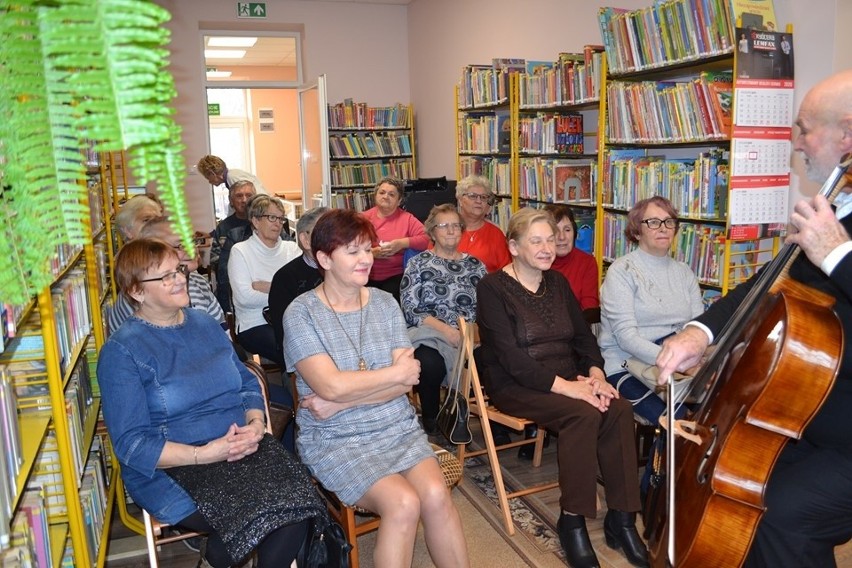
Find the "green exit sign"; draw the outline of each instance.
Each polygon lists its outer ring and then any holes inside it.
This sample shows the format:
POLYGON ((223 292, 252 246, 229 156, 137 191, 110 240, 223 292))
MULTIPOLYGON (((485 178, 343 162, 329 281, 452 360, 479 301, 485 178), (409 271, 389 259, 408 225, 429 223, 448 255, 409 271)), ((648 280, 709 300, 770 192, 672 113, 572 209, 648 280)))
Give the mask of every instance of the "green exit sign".
POLYGON ((267 16, 266 2, 237 2, 237 18, 258 18, 265 19, 267 16))
POLYGON ((208 116, 220 116, 220 104, 218 103, 208 103, 208 116))

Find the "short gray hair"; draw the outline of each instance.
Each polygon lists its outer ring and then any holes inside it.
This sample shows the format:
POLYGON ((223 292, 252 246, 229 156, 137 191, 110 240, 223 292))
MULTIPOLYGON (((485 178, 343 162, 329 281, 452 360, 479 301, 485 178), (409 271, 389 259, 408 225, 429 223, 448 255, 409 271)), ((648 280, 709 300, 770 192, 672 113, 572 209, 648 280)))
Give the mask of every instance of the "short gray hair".
POLYGON ((456 215, 464 231, 464 223, 455 205, 448 203, 444 203, 432 207, 428 216, 424 224, 425 231, 432 241, 435 241, 433 234, 433 232, 437 224, 437 216, 443 214, 450 213, 456 215))
POLYGON ((311 231, 319 218, 322 214, 329 210, 329 207, 316 207, 308 210, 299 218, 296 224, 296 230, 297 236, 299 233, 311 231))
POLYGON ((263 194, 256 194, 248 204, 248 218, 259 218, 266 214, 270 206, 276 206, 283 214, 286 210, 282 200, 274 196, 263 194))
POLYGON ((477 175, 470 175, 458 181, 456 187, 456 198, 457 200, 472 187, 482 187, 486 192, 489 197, 493 197, 494 195, 490 181, 485 177, 477 175))

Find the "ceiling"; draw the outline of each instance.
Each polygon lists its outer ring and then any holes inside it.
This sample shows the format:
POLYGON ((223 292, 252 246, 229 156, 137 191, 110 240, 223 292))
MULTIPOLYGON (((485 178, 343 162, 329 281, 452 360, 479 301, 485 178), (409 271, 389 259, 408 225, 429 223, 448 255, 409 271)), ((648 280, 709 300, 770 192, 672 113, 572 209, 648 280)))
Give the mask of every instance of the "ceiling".
MULTIPOLYGON (((296 65, 296 39, 291 37, 265 37, 259 36, 254 46, 249 48, 209 48, 213 50, 222 49, 246 49, 246 55, 240 59, 208 57, 205 58, 206 67, 260 66, 282 66, 291 67, 296 65)), ((205 50, 209 39, 209 36, 205 36, 205 50)))

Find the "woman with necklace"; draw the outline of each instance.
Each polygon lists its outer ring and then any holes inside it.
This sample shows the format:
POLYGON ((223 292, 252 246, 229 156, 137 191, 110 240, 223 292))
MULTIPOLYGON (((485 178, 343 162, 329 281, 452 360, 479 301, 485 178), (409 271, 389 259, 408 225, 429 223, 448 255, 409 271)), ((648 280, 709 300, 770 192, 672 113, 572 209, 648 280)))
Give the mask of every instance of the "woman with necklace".
POLYGON ((367 218, 351 210, 333 209, 319 218, 311 235, 311 247, 324 278, 323 284, 293 301, 284 314, 284 349, 289 371, 296 371, 299 401, 297 446, 301 457, 316 478, 345 504, 356 505, 382 516, 373 560, 376 567, 410 567, 418 524, 422 519, 429 552, 436 566, 449 568, 469 566, 462 525, 434 454, 406 395, 419 380, 420 367, 413 353, 400 307, 389 293, 366 286, 373 262, 371 249, 376 233, 367 218))
POLYGON ((607 546, 622 550, 633 566, 648 566, 647 551, 635 528, 635 514, 640 508, 639 489, 637 479, 632 408, 605 379, 602 358, 595 339, 565 278, 550 268, 555 256, 556 226, 550 213, 525 207, 514 214, 510 221, 507 238, 513 261, 501 270, 482 279, 477 288, 477 321, 479 326, 485 381, 489 396, 497 408, 507 413, 525 417, 556 433, 561 513, 557 524, 560 540, 570 565, 575 568, 591 568, 599 565, 586 528, 585 517, 596 517, 597 476, 599 467, 605 485, 608 510, 604 524, 607 546))
POLYGON ((458 250, 476 257, 485 265, 488 272, 495 272, 510 262, 510 257, 503 232, 494 224, 486 220, 487 216, 491 209, 494 198, 490 182, 482 176, 468 176, 458 182, 456 189, 456 198, 458 203, 460 216, 465 229, 460 238, 458 250))
POLYGON ((121 465, 121 475, 132 498, 156 518, 182 528, 209 534, 199 566, 222 568, 236 564, 257 547, 260 567, 290 566, 307 534, 309 517, 325 517, 325 510, 305 468, 265 431, 264 401, 257 378, 240 362, 218 323, 207 312, 187 308, 186 271, 174 249, 164 241, 142 238, 126 243, 116 258, 115 278, 121 293, 136 312, 112 334, 99 353, 97 374, 102 396, 103 413, 112 445, 121 465))
POLYGON ((404 269, 404 253, 408 248, 419 251, 425 249, 429 241, 422 223, 410 213, 399 208, 404 195, 404 181, 393 177, 384 177, 377 183, 374 194, 375 206, 365 211, 364 215, 374 226, 377 237, 372 250, 374 258, 369 284, 390 293, 399 301, 400 295, 400 283, 404 269))
POLYGON ((432 208, 425 224, 426 231, 433 242, 433 249, 419 254, 409 261, 401 283, 402 306, 409 329, 409 336, 415 348, 414 356, 421 364, 420 384, 416 387, 420 401, 422 422, 427 434, 437 433, 437 416, 439 408, 440 388, 446 375, 452 368, 460 341, 458 317, 474 322, 476 314, 476 286, 486 273, 485 267, 476 257, 457 251, 464 226, 456 209, 452 204, 442 204, 432 208))

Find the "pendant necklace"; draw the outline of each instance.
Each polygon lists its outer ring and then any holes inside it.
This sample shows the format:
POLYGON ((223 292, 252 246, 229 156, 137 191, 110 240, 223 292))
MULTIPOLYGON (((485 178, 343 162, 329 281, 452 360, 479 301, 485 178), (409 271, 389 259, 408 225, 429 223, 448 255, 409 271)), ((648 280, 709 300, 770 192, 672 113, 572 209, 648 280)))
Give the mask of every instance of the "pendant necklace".
POLYGON ((354 342, 342 324, 338 314, 334 308, 328 297, 323 283, 321 287, 325 299, 333 313, 340 327, 351 346, 358 354, 358 371, 367 371, 367 365, 362 353, 363 341, 363 302, 360 288, 358 293, 359 297, 359 343, 357 351, 354 342))
POLYGON ((524 285, 519 276, 515 268, 514 260, 511 264, 511 268, 515 279, 521 286, 524 291, 529 295, 535 298, 543 297, 547 290, 547 286, 546 281, 543 274, 538 286, 535 291, 531 291, 524 285), (538 288, 542 286, 543 283, 543 288, 541 292, 537 293, 538 288))

